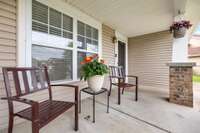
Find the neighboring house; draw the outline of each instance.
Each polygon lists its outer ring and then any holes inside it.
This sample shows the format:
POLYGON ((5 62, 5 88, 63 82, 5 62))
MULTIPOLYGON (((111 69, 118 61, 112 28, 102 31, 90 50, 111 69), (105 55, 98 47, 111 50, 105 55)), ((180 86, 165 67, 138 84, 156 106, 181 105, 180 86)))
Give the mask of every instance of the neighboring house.
MULTIPOLYGON (((126 73, 139 76, 139 87, 151 87, 155 88, 169 89, 169 70, 165 63, 171 62, 173 57, 173 35, 167 30, 173 21, 174 13, 173 2, 163 0, 156 3, 148 2, 144 0, 137 3, 128 3, 132 1, 121 4, 125 1, 105 1, 106 5, 100 0, 93 3, 96 7, 86 8, 89 6, 81 7, 90 3, 85 3, 81 1, 77 1, 57 0, 0 0, 0 97, 5 97, 5 92, 2 74, 2 67, 11 66, 31 66, 45 63, 49 64, 51 68, 55 68, 50 72, 58 82, 74 82, 82 87, 84 83, 79 81, 80 75, 80 62, 83 57, 93 54, 99 54, 100 57, 104 58, 107 65, 117 65, 119 58, 123 58, 126 73), (120 50, 118 41, 123 42, 120 50), (110 13, 115 9, 115 14, 110 13), (122 8, 116 8, 119 6, 125 6, 122 8), (65 69, 64 73, 59 71, 65 69), (125 55, 120 55, 120 53, 125 53, 125 55), (116 37, 117 41, 112 40, 116 37), (139 11, 137 13, 135 9, 139 11), (123 31, 122 33, 118 31, 123 31), (66 66, 61 64, 66 64, 66 66)), ((8 123, 8 111, 7 102, 0 100, 0 129, 5 128, 8 123)), ((65 90, 57 91, 55 97, 64 100, 67 96, 65 90)), ((44 99, 47 95, 44 93, 38 93, 35 97, 39 99, 44 99)), ((18 105, 17 109, 21 109, 23 105, 18 105)), ((110 85, 107 81, 106 86, 110 85)), ((18 118, 16 121, 21 122, 18 118)))
POLYGON ((198 30, 196 30, 191 38, 189 43, 188 54, 188 61, 191 62, 195 62, 197 66, 195 67, 194 68, 194 74, 198 74, 199 76, 200 72, 200 35, 196 33, 200 32, 199 31, 199 27, 198 30))
POLYGON ((200 65, 200 47, 189 47, 189 51, 188 54, 189 60, 197 63, 197 65, 200 65))

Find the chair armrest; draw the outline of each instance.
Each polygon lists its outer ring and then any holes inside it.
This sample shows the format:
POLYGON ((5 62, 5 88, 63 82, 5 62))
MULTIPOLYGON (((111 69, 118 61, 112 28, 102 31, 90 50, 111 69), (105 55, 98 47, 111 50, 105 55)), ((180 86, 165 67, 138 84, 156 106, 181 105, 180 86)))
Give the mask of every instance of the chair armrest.
POLYGON ((78 97, 79 87, 75 85, 63 84, 53 84, 50 86, 59 86, 70 87, 75 89, 75 93, 74 91, 75 95, 75 103, 78 104, 78 97))
POLYGON ((126 77, 118 76, 108 76, 111 78, 124 79, 126 77))
POLYGON ((135 78, 136 87, 138 84, 138 76, 128 75, 125 76, 129 78, 130 77, 131 78, 135 78))
POLYGON ((7 98, 4 97, 0 99, 5 100, 9 100, 19 102, 30 105, 39 104, 38 102, 31 100, 23 98, 15 97, 13 97, 7 98))
POLYGON ((63 84, 51 84, 51 86, 63 86, 68 87, 77 88, 79 87, 75 85, 63 84))
POLYGON ((138 76, 128 75, 125 76, 127 77, 138 78, 138 76))

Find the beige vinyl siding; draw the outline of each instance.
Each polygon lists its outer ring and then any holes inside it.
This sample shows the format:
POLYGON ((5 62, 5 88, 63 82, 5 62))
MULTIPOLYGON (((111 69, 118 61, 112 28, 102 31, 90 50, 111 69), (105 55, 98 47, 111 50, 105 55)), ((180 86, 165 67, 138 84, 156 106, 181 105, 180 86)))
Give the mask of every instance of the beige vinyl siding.
MULTIPOLYGON (((0 0, 0 97, 4 97, 5 96, 5 92, 3 80, 2 71, 2 67, 7 66, 16 66, 16 1, 14 0, 0 0)), ((8 117, 8 112, 7 101, 4 101, 0 100, 0 129, 6 126, 7 125, 8 117)))
MULTIPOLYGON (((112 41, 114 36, 115 36, 115 31, 111 28, 108 26, 103 24, 102 27, 102 57, 105 61, 105 64, 110 65, 115 65, 115 45, 112 41)), ((110 83, 109 80, 108 76, 105 76, 104 85, 105 88, 109 88, 110 83)))
POLYGON ((166 63, 171 62, 172 56, 172 46, 173 40, 172 33, 171 35, 168 31, 164 31, 162 32, 161 32, 150 34, 145 35, 131 38, 128 39, 128 47, 129 51, 128 55, 129 73, 130 74, 139 76, 139 85, 148 86, 159 88, 163 88, 167 89, 169 85, 169 71, 167 65, 166 67, 166 63))
POLYGON ((110 65, 114 65, 115 63, 115 55, 114 57, 115 51, 114 51, 115 49, 115 45, 112 41, 114 36, 115 36, 115 31, 111 28, 110 27, 103 24, 102 27, 102 56, 105 61, 106 64, 110 65))

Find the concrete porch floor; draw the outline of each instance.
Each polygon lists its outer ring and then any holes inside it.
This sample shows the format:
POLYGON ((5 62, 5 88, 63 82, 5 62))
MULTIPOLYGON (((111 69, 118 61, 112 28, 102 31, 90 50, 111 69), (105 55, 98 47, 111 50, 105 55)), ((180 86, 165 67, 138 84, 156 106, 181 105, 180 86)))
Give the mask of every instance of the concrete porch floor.
MULTIPOLYGON (((80 115, 79 130, 77 133, 128 133, 132 132, 137 133, 166 133, 170 132, 175 133, 200 133, 200 125, 199 127, 200 119, 200 115, 199 108, 194 108, 194 109, 170 103, 166 100, 168 96, 167 92, 160 90, 159 91, 148 89, 139 89, 139 101, 137 102, 134 101, 134 92, 130 90, 125 91, 125 93, 122 97, 122 102, 120 106, 116 104, 117 102, 117 92, 114 88, 110 99, 110 112, 108 115, 106 112, 106 98, 105 94, 99 95, 97 99, 96 108, 96 124, 92 123, 92 118, 88 119, 84 118, 89 115, 92 117, 92 102, 91 98, 85 99, 82 103, 82 112, 80 115)), ((40 130, 41 133, 75 133, 73 129, 74 124, 73 121, 73 109, 69 110, 71 111, 66 112, 56 119, 40 130)), ((21 124, 15 125, 13 133, 31 133, 31 122, 25 122, 21 124)), ((6 133, 6 130, 0 132, 2 133, 6 133)))

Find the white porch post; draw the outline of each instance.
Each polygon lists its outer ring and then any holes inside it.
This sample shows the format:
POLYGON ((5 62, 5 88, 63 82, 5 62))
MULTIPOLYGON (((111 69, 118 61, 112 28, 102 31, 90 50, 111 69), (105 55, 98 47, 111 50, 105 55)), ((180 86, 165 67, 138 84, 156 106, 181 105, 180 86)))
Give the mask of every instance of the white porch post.
MULTIPOLYGON (((187 33, 186 33, 185 37, 176 39, 177 38, 174 38, 173 43, 173 49, 172 58, 172 62, 187 62, 188 60, 188 49, 189 37, 187 33)), ((187 0, 182 0, 180 3, 180 0, 174 0, 174 12, 175 18, 174 16, 174 21, 180 21, 184 19, 185 19, 185 12, 186 4, 187 0)))
POLYGON ((188 35, 185 35, 185 37, 177 39, 174 39, 173 42, 173 51, 172 58, 172 62, 187 62, 188 60, 188 47, 189 39, 188 35))
POLYGON ((24 25, 25 27, 26 16, 25 18, 26 14, 25 16, 26 2, 23 0, 18 0, 17 3, 18 1, 17 5, 18 3, 17 14, 17 66, 25 66, 25 53, 26 41, 25 29, 24 25))
POLYGON ((31 58, 31 48, 28 47, 31 47, 31 6, 32 0, 19 0, 17 1, 18 6, 17 11, 17 66, 31 66, 31 58), (26 50, 29 49, 30 49, 30 50, 26 50))

